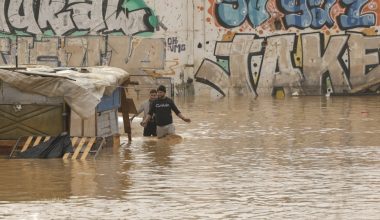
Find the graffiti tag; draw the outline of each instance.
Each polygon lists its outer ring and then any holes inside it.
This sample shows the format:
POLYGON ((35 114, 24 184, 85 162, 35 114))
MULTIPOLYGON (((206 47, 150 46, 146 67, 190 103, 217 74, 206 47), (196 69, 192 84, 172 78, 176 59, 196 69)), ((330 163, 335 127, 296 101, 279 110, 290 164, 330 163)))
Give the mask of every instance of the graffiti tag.
POLYGON ((168 49, 172 52, 176 52, 180 53, 186 50, 186 45, 184 44, 179 43, 178 39, 176 38, 178 37, 169 37, 167 40, 168 49))
POLYGON ((46 31, 51 30, 55 36, 63 36, 68 35, 76 31, 86 31, 93 34, 116 32, 121 32, 126 35, 131 35, 143 32, 153 32, 154 30, 148 19, 151 14, 150 8, 143 8, 131 11, 121 7, 119 0, 109 0, 85 1, 73 0, 69 1, 63 0, 0 0, 0 31, 8 33, 16 33, 16 31, 24 31, 29 34, 36 35, 42 34, 46 31))

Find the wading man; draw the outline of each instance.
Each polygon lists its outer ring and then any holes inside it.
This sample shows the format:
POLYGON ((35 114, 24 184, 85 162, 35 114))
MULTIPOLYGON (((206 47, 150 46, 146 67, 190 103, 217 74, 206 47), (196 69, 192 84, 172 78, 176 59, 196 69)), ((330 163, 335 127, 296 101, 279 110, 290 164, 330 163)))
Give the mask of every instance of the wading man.
MULTIPOLYGON (((154 102, 153 101, 157 99, 157 92, 155 89, 151 89, 153 90, 150 90, 150 94, 149 99, 142 103, 136 114, 132 116, 130 120, 132 121, 134 118, 142 112, 144 112, 143 122, 145 118, 146 119, 150 109, 150 105, 154 102)), ((144 126, 143 136, 157 136, 156 129, 156 123, 154 117, 155 116, 151 117, 150 116, 150 120, 148 120, 146 126, 144 126)))
POLYGON ((150 105, 150 110, 146 117, 141 124, 141 125, 145 127, 152 116, 154 114, 157 126, 157 138, 161 138, 169 134, 175 134, 175 129, 174 125, 171 111, 174 111, 176 115, 184 121, 189 123, 191 120, 183 116, 177 107, 172 99, 166 97, 166 89, 164 85, 160 85, 157 90, 158 98, 152 102, 151 107, 150 105))

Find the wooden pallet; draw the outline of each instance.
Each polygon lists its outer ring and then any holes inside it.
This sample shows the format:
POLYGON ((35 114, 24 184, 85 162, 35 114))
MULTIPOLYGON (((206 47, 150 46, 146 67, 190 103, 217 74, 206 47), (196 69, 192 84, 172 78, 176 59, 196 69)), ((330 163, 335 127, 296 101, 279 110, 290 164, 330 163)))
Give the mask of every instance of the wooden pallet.
MULTIPOLYGON (((73 153, 64 153, 63 159, 76 159, 85 160, 90 155, 94 160, 105 143, 105 139, 102 137, 70 137, 73 148, 73 153)), ((27 136, 23 137, 20 137, 15 144, 9 157, 10 159, 14 158, 18 158, 17 156, 19 152, 23 152, 30 148, 47 141, 53 137, 47 136, 27 136)))
POLYGON ((72 137, 71 139, 74 150, 74 153, 66 153, 63 157, 63 159, 78 159, 85 160, 89 154, 91 156, 95 159, 96 157, 102 148, 105 143, 105 139, 102 137, 72 137))

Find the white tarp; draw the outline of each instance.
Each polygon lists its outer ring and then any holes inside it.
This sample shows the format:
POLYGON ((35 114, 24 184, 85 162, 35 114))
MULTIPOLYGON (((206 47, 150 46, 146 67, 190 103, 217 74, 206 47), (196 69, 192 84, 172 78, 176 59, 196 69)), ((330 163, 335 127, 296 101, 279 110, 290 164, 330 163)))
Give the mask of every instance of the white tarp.
POLYGON ((110 95, 115 89, 129 78, 129 74, 125 71, 119 68, 104 66, 98 66, 100 67, 62 68, 38 67, 22 69, 12 71, 4 69, 0 69, 0 79, 24 92, 36 93, 42 95, 50 97, 63 97, 65 101, 71 108, 74 111, 83 118, 87 118, 94 115, 96 106, 98 105, 103 95, 110 95))

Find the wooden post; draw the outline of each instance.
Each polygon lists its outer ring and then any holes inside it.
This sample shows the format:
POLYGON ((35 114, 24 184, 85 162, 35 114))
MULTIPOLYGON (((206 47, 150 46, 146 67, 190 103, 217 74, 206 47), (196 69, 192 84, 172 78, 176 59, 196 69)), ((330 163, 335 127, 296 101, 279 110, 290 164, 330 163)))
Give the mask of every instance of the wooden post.
POLYGON ((131 124, 129 118, 129 114, 136 114, 137 112, 136 107, 134 103, 132 98, 127 98, 128 91, 126 87, 129 85, 138 85, 138 82, 130 81, 130 79, 127 79, 121 86, 124 88, 122 89, 121 90, 121 105, 119 109, 119 112, 122 112, 124 125, 124 132, 128 134, 128 140, 130 141, 132 140, 131 131, 131 124))
POLYGON ((128 134, 128 140, 130 141, 132 140, 131 135, 131 126, 129 118, 129 113, 127 101, 127 94, 126 88, 122 88, 124 89, 121 89, 121 110, 123 118, 124 126, 124 132, 128 134))

